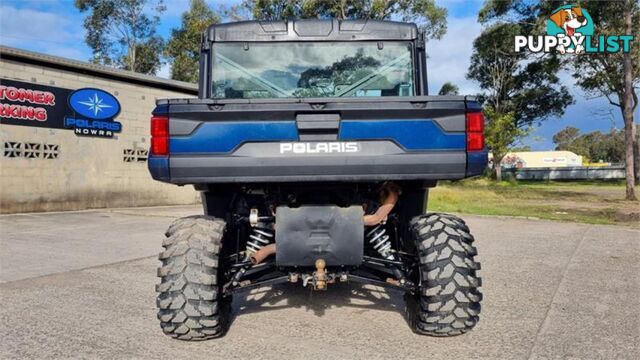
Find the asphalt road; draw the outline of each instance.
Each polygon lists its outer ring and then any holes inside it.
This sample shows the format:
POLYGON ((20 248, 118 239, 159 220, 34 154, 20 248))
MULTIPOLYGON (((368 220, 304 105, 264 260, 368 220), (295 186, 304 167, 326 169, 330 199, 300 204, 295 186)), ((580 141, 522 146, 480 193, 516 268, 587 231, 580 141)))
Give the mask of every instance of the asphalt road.
POLYGON ((477 240, 482 270, 484 300, 480 323, 471 333, 453 338, 432 338, 413 335, 403 318, 403 301, 400 293, 353 284, 338 284, 321 293, 314 293, 292 284, 257 290, 234 299, 234 321, 228 334, 223 339, 192 343, 172 340, 162 334, 155 316, 155 269, 163 231, 174 217, 198 212, 194 207, 122 209, 66 213, 0 216, 0 358, 201 358, 218 359, 241 358, 353 359, 358 358, 412 359, 525 358, 640 359, 640 231, 628 228, 506 218, 465 216, 477 240))

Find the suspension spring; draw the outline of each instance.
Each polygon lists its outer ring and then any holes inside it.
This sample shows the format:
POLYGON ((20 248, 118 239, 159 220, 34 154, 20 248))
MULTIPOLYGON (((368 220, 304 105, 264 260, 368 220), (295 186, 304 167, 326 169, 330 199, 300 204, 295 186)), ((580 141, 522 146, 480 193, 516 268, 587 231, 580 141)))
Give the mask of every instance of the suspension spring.
POLYGON ((386 234, 386 229, 383 224, 378 224, 372 229, 367 233, 367 237, 375 250, 383 257, 389 260, 394 260, 395 258, 393 252, 391 243, 389 235, 386 234))
POLYGON ((257 227, 252 228, 253 234, 249 235, 249 239, 246 244, 246 258, 250 258, 254 254, 265 246, 269 244, 274 236, 273 232, 269 229, 263 227, 259 227, 259 223, 257 227))
MULTIPOLYGON (((384 258, 388 260, 396 260, 392 246, 390 239, 389 241, 390 236, 386 234, 386 227, 382 224, 378 224, 371 230, 366 235, 375 250, 384 258)), ((389 268, 393 273, 399 283, 403 285, 407 283, 406 274, 402 269, 394 265, 390 265, 389 268)))

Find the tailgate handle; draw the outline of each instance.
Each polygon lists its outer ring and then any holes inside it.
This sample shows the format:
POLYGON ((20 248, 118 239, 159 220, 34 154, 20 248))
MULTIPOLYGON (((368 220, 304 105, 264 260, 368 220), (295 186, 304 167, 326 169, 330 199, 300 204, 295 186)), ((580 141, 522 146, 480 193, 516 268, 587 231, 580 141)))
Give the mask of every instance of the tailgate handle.
POLYGON ((340 119, 340 114, 298 114, 296 117, 296 122, 298 130, 329 130, 327 131, 333 130, 337 131, 339 127, 340 119))
POLYGON ((297 114, 296 119, 297 128, 300 141, 336 141, 338 137, 339 126, 341 118, 339 114, 331 113, 323 113, 321 114, 297 114))

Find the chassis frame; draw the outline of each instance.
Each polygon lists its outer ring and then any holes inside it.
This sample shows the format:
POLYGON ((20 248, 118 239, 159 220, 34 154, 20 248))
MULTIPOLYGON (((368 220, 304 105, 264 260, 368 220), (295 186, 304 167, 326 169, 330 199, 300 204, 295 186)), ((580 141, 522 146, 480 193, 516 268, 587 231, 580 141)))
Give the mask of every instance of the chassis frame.
MULTIPOLYGON (((223 296, 229 296, 233 294, 265 286, 271 286, 277 284, 302 282, 304 287, 311 285, 318 290, 315 269, 309 267, 287 266, 278 266, 272 258, 254 265, 244 257, 240 228, 246 225, 247 221, 246 217, 236 217, 232 227, 236 229, 233 235, 229 233, 226 240, 234 246, 232 253, 224 259, 224 284, 222 288, 223 296)), ((412 277, 419 260, 416 254, 412 254, 401 251, 394 251, 399 260, 389 260, 373 254, 364 255, 360 266, 333 266, 326 270, 326 284, 332 284, 338 282, 353 282, 378 286, 413 294, 420 290, 418 286, 408 279, 412 277), (396 278, 398 272, 404 275, 402 281, 396 278)), ((398 216, 392 216, 387 223, 395 228, 394 237, 396 249, 399 248, 401 240, 397 230, 398 216)), ((327 290, 325 285, 321 290, 327 290)))

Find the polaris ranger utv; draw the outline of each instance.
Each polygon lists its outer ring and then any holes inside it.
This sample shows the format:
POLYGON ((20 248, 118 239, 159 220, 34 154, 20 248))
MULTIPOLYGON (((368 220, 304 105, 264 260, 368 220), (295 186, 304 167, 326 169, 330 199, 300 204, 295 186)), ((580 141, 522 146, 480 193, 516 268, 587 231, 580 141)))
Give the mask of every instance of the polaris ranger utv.
POLYGON ((487 163, 481 108, 473 99, 461 96, 427 96, 425 39, 414 24, 372 21, 302 20, 283 22, 241 22, 211 26, 202 37, 198 99, 159 100, 151 118, 151 147, 148 163, 153 179, 179 185, 192 184, 201 194, 205 214, 178 219, 166 231, 157 288, 158 317, 165 334, 182 340, 201 340, 222 336, 228 327, 232 294, 254 288, 287 282, 322 291, 339 282, 355 282, 397 289, 405 294, 408 319, 415 332, 439 337, 463 334, 477 324, 481 298, 474 240, 463 220, 451 215, 425 212, 428 191, 441 179, 460 179, 481 174, 487 163))

